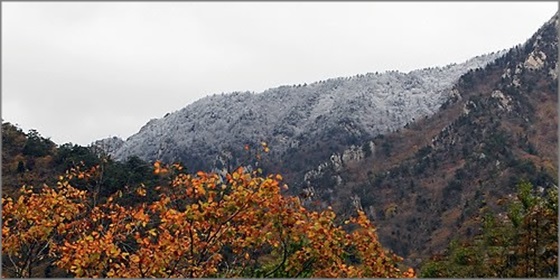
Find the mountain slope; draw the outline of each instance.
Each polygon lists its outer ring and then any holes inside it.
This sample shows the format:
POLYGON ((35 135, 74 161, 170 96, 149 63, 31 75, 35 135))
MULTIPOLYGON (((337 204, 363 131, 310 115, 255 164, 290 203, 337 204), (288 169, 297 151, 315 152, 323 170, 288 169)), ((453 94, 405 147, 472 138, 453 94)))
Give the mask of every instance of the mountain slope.
POLYGON ((452 98, 443 104, 442 110, 432 116, 413 123, 398 132, 376 137, 373 141, 370 156, 347 161, 330 160, 306 176, 308 188, 316 194, 308 203, 327 202, 340 212, 350 211, 347 205, 354 205, 365 210, 375 220, 382 243, 402 255, 413 265, 444 248, 451 237, 475 235, 479 227, 479 211, 486 207, 499 210, 498 200, 514 193, 516 184, 521 180, 529 180, 537 189, 557 187, 558 155, 558 94, 558 15, 556 15, 522 46, 517 46, 484 68, 471 71, 462 76, 452 91, 452 98))
POLYGON ((499 210, 498 200, 515 192, 515 185, 522 179, 528 180, 538 188, 556 187, 558 166, 557 113, 558 50, 557 15, 525 43, 508 51, 479 57, 462 64, 403 73, 391 72, 333 79, 308 85, 286 86, 268 90, 260 94, 236 93, 206 97, 178 111, 151 121, 123 143, 116 142, 114 156, 120 160, 136 154, 144 160, 182 161, 190 170, 230 168, 239 164, 244 155, 243 146, 258 146, 261 141, 269 142, 271 153, 263 164, 267 170, 284 174, 293 191, 302 192, 308 206, 325 207, 330 204, 343 216, 353 210, 349 205, 364 209, 377 225, 383 245, 394 250, 415 266, 432 254, 442 250, 451 238, 458 236, 473 236, 479 229, 479 210, 487 207, 499 210))
POLYGON ((302 165, 317 164, 332 153, 340 151, 351 144, 355 144, 379 134, 395 130, 416 119, 433 114, 449 97, 451 85, 468 70, 483 66, 504 52, 476 57, 462 64, 454 64, 441 68, 432 68, 413 71, 409 73, 391 72, 361 75, 348 78, 336 78, 307 85, 283 86, 257 94, 239 92, 206 97, 178 111, 171 113, 160 119, 153 119, 123 143, 118 143, 118 149, 111 151, 115 158, 123 160, 135 154, 145 160, 181 161, 194 170, 227 167, 229 161, 236 165, 235 159, 239 157, 245 144, 256 145, 262 141, 268 142, 271 149, 270 157, 272 162, 278 163, 296 159, 301 161, 292 163, 289 170, 298 170, 302 165))

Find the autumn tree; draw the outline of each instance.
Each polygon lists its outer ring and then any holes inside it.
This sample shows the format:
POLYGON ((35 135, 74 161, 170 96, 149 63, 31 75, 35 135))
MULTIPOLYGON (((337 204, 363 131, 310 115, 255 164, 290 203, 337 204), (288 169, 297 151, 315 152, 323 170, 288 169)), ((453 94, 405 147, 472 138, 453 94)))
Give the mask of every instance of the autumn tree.
POLYGON ((57 242, 64 239, 66 234, 71 228, 76 218, 84 209, 85 192, 76 189, 70 186, 66 182, 62 182, 53 189, 45 185, 38 193, 34 193, 31 187, 21 187, 21 194, 17 200, 9 197, 2 198, 2 264, 3 272, 13 277, 21 277, 28 278, 34 276, 33 271, 39 262, 47 258, 53 245, 57 242))
POLYGON ((3 199, 3 254, 10 262, 4 264, 7 277, 30 277, 37 259, 50 258, 53 264, 77 277, 120 277, 124 278, 169 277, 413 277, 415 272, 402 266, 400 258, 382 248, 372 225, 363 212, 342 224, 336 223, 336 216, 331 209, 320 212, 309 211, 302 206, 298 198, 285 195, 283 190, 287 188, 280 175, 263 176, 260 170, 250 171, 240 168, 223 176, 211 173, 199 172, 189 175, 178 163, 167 167, 156 161, 153 172, 161 178, 161 185, 150 189, 141 183, 118 191, 107 198, 93 203, 87 190, 78 190, 69 183, 73 180, 96 180, 98 169, 74 169, 59 178, 59 184, 54 188, 46 187, 36 194, 24 187, 22 196, 16 201, 3 199), (135 196, 138 203, 129 206, 121 203, 131 196, 135 196), (29 237, 18 238, 20 234, 29 237))

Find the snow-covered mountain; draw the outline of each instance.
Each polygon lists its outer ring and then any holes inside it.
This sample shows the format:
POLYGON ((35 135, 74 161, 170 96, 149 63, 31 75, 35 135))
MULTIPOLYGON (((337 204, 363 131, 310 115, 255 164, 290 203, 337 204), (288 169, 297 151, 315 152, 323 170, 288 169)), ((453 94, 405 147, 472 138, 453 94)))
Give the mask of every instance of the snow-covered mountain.
POLYGON ((118 137, 114 136, 112 137, 106 138, 99 140, 96 141, 92 143, 92 146, 96 147, 98 152, 114 155, 116 151, 122 147, 125 141, 118 137))
MULTIPOLYGON (((124 160, 132 155, 146 160, 180 161, 196 168, 212 169, 218 161, 223 163, 224 155, 241 151, 246 144, 252 145, 265 141, 269 143, 273 155, 284 156, 289 149, 297 149, 303 143, 333 141, 338 142, 333 147, 355 144, 378 134, 396 130, 419 118, 431 115, 453 94, 452 87, 460 76, 472 69, 483 67, 505 52, 501 51, 476 57, 460 64, 451 64, 444 67, 428 68, 405 73, 393 71, 330 79, 305 85, 282 86, 259 93, 239 92, 205 97, 178 111, 167 114, 163 118, 151 120, 135 134, 109 152, 117 159, 124 160)), ((99 143, 107 143, 101 139, 99 143)))

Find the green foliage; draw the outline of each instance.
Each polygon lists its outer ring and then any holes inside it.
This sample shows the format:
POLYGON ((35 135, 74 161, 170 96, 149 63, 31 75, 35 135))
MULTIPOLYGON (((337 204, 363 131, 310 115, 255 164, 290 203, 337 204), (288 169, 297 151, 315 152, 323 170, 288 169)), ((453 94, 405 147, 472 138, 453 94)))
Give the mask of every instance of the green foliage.
POLYGON ((49 139, 43 138, 35 129, 31 129, 27 135, 27 140, 23 148, 23 154, 33 156, 40 157, 45 156, 51 154, 56 145, 49 139))
POLYGON ((17 169, 17 173, 21 173, 25 172, 25 166, 23 162, 21 161, 19 161, 18 164, 17 169))
POLYGON ((369 143, 366 143, 362 145, 362 150, 364 153, 364 155, 366 158, 370 157, 373 153, 372 149, 369 143))
POLYGON ((448 277, 452 278, 479 277, 558 277, 558 187, 552 187, 547 190, 536 188, 528 182, 519 182, 517 196, 504 199, 508 203, 507 213, 494 214, 483 207, 481 226, 482 232, 472 239, 460 244, 456 241, 451 242, 444 256, 435 256, 429 261, 423 264, 420 274, 421 277, 448 277))
POLYGON ((392 141, 386 140, 382 142, 381 147, 383 152, 386 157, 390 157, 392 153, 393 147, 392 141))
POLYGON ((55 158, 55 162, 60 165, 62 170, 66 170, 81 163, 83 163, 86 167, 90 168, 100 163, 100 160, 91 149, 81 146, 75 144, 73 145, 70 143, 66 143, 59 147, 55 158))

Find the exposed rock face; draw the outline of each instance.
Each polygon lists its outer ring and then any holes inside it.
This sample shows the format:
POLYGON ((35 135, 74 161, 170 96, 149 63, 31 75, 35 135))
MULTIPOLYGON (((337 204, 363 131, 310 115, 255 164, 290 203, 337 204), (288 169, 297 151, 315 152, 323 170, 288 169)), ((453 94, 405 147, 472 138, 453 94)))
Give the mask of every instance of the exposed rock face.
POLYGON ((546 59, 546 55, 541 51, 537 51, 539 52, 534 52, 530 53, 527 59, 524 63, 524 65, 527 69, 534 70, 542 68, 546 59))
POLYGON ((512 109, 511 102, 512 102, 512 98, 509 96, 504 95, 500 90, 494 90, 491 95, 494 98, 498 99, 500 103, 502 109, 509 111, 513 110, 512 109))
POLYGON ((362 148, 352 145, 349 149, 345 150, 342 155, 342 162, 346 163, 352 161, 357 162, 361 161, 364 157, 364 153, 362 148))

